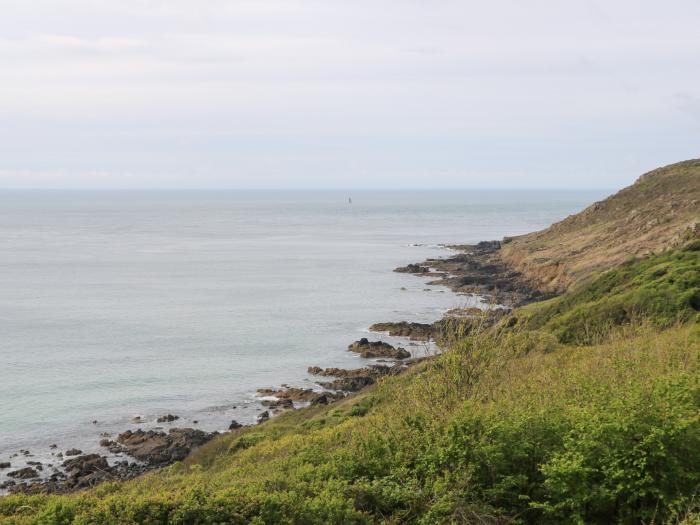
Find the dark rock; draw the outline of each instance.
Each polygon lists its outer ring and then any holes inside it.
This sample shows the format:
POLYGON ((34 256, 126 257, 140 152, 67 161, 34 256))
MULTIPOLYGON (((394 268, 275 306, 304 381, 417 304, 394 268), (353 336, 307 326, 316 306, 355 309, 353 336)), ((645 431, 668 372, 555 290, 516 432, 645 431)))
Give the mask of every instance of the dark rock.
POLYGON ((430 272, 430 267, 422 266, 418 264, 410 264, 406 266, 394 269, 394 272, 402 273, 423 274, 430 272))
POLYGON ((119 435, 117 442, 123 447, 124 452, 139 460, 152 465, 160 465, 170 463, 184 459, 192 449, 202 445, 214 437, 217 433, 207 433, 203 431, 189 428, 172 428, 167 434, 163 432, 138 430, 134 432, 127 431, 119 435))
POLYGON ((360 376, 358 377, 352 377, 340 378, 330 382, 323 382, 318 383, 325 388, 350 392, 355 392, 360 390, 365 387, 375 383, 375 381, 372 377, 366 376, 360 376))
POLYGON ((10 472, 7 475, 10 477, 18 479, 25 479, 38 478, 39 476, 38 472, 34 468, 30 467, 26 467, 24 468, 10 472))
POLYGON ((356 369, 326 368, 325 369, 318 367, 309 367, 307 370, 308 373, 319 376, 328 377, 327 376, 348 378, 353 377, 363 377, 367 376, 372 377, 379 377, 383 375, 380 370, 389 368, 381 365, 372 365, 372 366, 356 369))
POLYGON ((327 395, 324 393, 325 394, 320 394, 315 398, 311 401, 311 405, 325 405, 329 404, 329 400, 327 395))
MULTIPOLYGON (((474 294, 491 298, 493 302, 509 307, 513 307, 548 298, 553 295, 543 293, 532 286, 530 281, 503 261, 500 254, 501 243, 497 241, 486 241, 473 245, 456 245, 448 247, 463 252, 443 259, 429 259, 422 263, 409 265, 395 271, 405 271, 418 275, 427 273, 415 269, 429 267, 434 270, 428 274, 436 279, 426 284, 445 286, 458 293, 474 294)), ((433 339, 437 339, 434 334, 433 339)))
POLYGON ((65 456, 77 456, 83 453, 82 452, 82 451, 76 448, 72 448, 65 452, 65 456))
POLYGON ((433 324, 400 321, 402 322, 394 322, 376 323, 370 326, 368 330, 375 332, 387 332, 390 336, 401 337, 408 337, 412 340, 426 341, 431 339, 433 334, 433 324))
POLYGON ((353 343, 348 347, 348 351, 359 353, 364 358, 377 358, 381 357, 397 359, 405 359, 410 357, 410 353, 402 347, 396 348, 389 344, 381 341, 376 341, 370 342, 367 338, 363 338, 353 343))
POLYGON ((178 416, 170 414, 167 415, 158 417, 157 420, 158 423, 168 422, 172 422, 178 420, 179 416, 178 416))
POLYGON ((268 411, 264 411, 258 416, 257 420, 258 424, 262 423, 270 419, 270 415, 268 411))
POLYGON ((0 462, 0 469, 4 469, 11 468, 11 463, 9 462, 0 462))
POLYGON ((88 454, 79 456, 65 461, 63 464, 67 477, 65 481, 65 486, 75 489, 90 487, 107 480, 115 478, 111 468, 105 458, 96 454, 88 454))
POLYGON ((280 410, 293 409, 294 407, 292 399, 288 398, 282 398, 275 400, 262 400, 261 404, 271 409, 276 409, 280 410))
POLYGON ((260 395, 267 396, 273 396, 279 399, 289 399, 293 401, 310 401, 317 393, 310 389, 292 387, 283 390, 275 389, 258 389, 257 391, 260 395))
POLYGON ((342 399, 346 396, 343 392, 338 391, 336 392, 317 392, 314 397, 310 401, 310 405, 327 404, 342 399))
POLYGON ((232 420, 231 423, 228 428, 229 430, 233 430, 241 428, 243 425, 236 421, 237 420, 232 420))
POLYGON ((99 441, 100 446, 106 448, 111 452, 115 454, 118 454, 124 451, 123 447, 119 444, 107 438, 104 438, 99 441))

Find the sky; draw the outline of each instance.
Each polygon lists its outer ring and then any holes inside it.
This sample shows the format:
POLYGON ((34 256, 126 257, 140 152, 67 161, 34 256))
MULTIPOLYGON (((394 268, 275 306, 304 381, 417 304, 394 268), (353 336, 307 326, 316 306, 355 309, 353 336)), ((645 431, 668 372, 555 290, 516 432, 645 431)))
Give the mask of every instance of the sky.
POLYGON ((0 188, 373 188, 377 189, 522 188, 620 188, 657 166, 700 156, 700 5, 697 0, 571 0, 565 1, 337 0, 3 0, 0 21, 0 188))

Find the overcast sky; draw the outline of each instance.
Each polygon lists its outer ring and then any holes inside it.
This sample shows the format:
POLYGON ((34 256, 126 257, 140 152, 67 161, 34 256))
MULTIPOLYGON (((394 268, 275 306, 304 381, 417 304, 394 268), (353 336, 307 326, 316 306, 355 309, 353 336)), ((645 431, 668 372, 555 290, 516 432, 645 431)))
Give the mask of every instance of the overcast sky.
POLYGON ((0 187, 73 187, 418 188, 619 188, 632 182, 640 174, 659 165, 700 156, 700 3, 696 0, 535 1, 366 0, 171 0, 3 0, 0 21, 0 187))

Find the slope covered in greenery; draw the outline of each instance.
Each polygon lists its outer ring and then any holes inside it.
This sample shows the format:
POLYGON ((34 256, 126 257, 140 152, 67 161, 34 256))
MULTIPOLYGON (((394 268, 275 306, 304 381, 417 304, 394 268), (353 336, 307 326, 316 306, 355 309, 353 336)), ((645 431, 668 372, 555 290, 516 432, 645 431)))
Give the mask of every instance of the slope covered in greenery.
POLYGON ((697 522, 694 497, 700 485, 700 331, 695 321, 660 332, 652 325, 632 325, 607 343, 583 347, 564 345, 544 352, 522 344, 521 334, 511 329, 467 334, 456 328, 447 353, 334 405, 293 411, 256 427, 237 431, 200 448, 183 463, 130 482, 111 483, 83 493, 60 496, 12 496, 0 499, 0 523, 120 523, 252 523, 256 524, 407 523, 624 523, 697 522))
POLYGON ((631 323, 640 319, 647 319, 659 328, 665 328, 700 316, 700 241, 693 241, 681 249, 654 255, 639 261, 632 260, 591 280, 580 285, 569 294, 521 308, 515 314, 521 327, 525 326, 529 330, 544 330, 556 336, 560 342, 569 343, 590 344, 609 332, 614 327, 631 323))

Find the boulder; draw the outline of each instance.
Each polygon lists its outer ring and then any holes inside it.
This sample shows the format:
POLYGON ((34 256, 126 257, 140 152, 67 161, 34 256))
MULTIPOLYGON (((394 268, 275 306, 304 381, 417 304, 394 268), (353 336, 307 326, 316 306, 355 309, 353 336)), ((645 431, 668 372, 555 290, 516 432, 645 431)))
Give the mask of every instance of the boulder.
POLYGON ((173 422, 179 419, 179 416, 174 415, 170 414, 166 414, 168 415, 161 416, 157 418, 157 422, 159 423, 168 422, 173 422))
POLYGON ((410 357, 410 353, 402 347, 396 348, 386 342, 380 341, 370 341, 366 338, 363 338, 349 345, 348 351, 359 353, 364 358, 379 358, 381 357, 397 359, 405 359, 410 357))
POLYGON ((366 376, 362 376, 358 377, 350 377, 335 379, 334 381, 318 383, 323 387, 334 390, 339 390, 349 392, 355 392, 360 390, 365 387, 375 383, 375 381, 372 377, 366 376))
POLYGON ((125 452, 135 458, 151 465, 163 465, 184 459, 193 448, 200 446, 212 439, 217 433, 207 433, 203 431, 190 428, 173 428, 167 433, 156 431, 144 431, 140 429, 135 431, 127 431, 119 435, 117 441, 125 452))
POLYGON ((417 264, 408 264, 407 266, 395 268, 394 272, 402 273, 421 274, 429 273, 431 268, 417 264))
POLYGON ((93 486, 101 482, 115 477, 112 473, 112 469, 105 458, 96 454, 88 454, 72 458, 63 462, 63 466, 67 477, 65 481, 65 486, 74 489, 84 488, 93 486))
POLYGON ((261 404, 271 409, 284 410, 289 409, 293 409, 294 407, 292 399, 285 397, 275 400, 262 400, 261 404))
POLYGON ((34 468, 30 467, 26 467, 24 468, 10 472, 7 475, 12 478, 19 479, 27 479, 38 478, 39 476, 38 472, 34 468))
POLYGON ((115 454, 121 453, 123 450, 121 445, 107 438, 104 438, 99 441, 100 446, 106 448, 111 452, 115 454))
POLYGON ((330 403, 328 396, 324 393, 320 394, 316 398, 311 401, 311 405, 326 405, 330 403))
POLYGON ((273 396, 279 399, 288 399, 294 401, 310 401, 317 393, 310 389, 291 387, 292 388, 280 389, 257 389, 258 394, 265 396, 273 396))
POLYGON ((366 367, 355 369, 327 368, 324 369, 319 367, 308 367, 307 372, 311 374, 326 377, 330 376, 340 378, 369 377, 376 379, 393 373, 392 370, 397 367, 401 367, 404 365, 398 364, 390 366, 375 364, 366 367))
POLYGON ((432 339, 433 329, 433 324, 402 321, 400 322, 394 322, 376 323, 370 326, 368 330, 375 332, 387 332, 390 336, 403 337, 408 337, 412 340, 426 341, 432 339))

